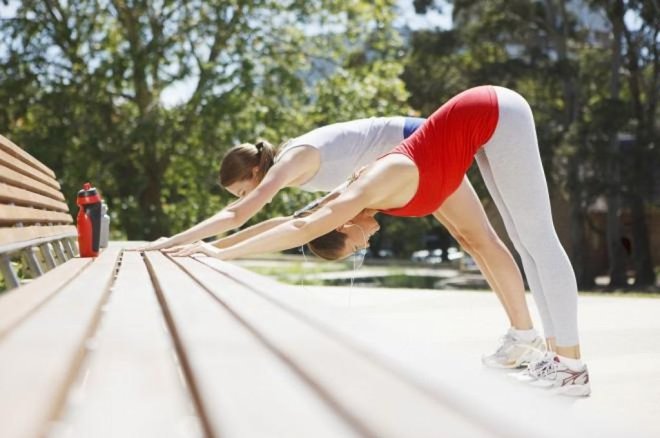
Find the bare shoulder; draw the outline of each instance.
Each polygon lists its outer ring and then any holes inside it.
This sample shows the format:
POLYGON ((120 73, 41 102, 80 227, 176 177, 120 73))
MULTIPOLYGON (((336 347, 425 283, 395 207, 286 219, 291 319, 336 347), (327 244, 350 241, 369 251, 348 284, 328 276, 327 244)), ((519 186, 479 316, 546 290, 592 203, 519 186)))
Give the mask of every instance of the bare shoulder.
POLYGON ((367 202, 365 207, 375 209, 386 209, 404 205, 416 192, 419 179, 417 167, 407 156, 400 154, 390 154, 376 161, 363 171, 355 182, 348 189, 358 191, 367 202))
POLYGON ((289 150, 285 151, 277 161, 271 170, 287 176, 287 186, 296 186, 302 184, 314 175, 318 170, 320 166, 320 154, 317 148, 310 145, 298 145, 289 150))

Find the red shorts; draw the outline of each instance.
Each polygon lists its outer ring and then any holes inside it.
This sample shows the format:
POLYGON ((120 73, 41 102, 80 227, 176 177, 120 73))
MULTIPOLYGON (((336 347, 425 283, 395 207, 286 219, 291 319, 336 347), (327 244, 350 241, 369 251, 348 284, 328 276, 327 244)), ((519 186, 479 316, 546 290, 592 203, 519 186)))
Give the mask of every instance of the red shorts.
POLYGON ((499 114, 496 92, 493 86, 481 86, 469 89, 455 96, 435 111, 418 130, 388 154, 397 153, 408 156, 417 166, 419 173, 419 182, 417 191, 413 198, 404 207, 382 211, 387 214, 397 216, 412 216, 421 217, 435 212, 445 200, 449 196, 458 188, 472 163, 476 152, 490 139, 497 125, 499 114))

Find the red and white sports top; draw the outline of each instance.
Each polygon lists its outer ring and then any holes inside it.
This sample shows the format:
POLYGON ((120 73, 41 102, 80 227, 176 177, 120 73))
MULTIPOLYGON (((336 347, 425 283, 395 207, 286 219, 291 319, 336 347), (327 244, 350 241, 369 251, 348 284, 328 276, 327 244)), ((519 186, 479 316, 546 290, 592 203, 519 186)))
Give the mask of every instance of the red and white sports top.
POLYGON ((479 86, 465 91, 455 96, 436 110, 416 132, 386 155, 396 153, 408 156, 418 168, 419 180, 417 191, 411 200, 403 207, 381 211, 389 215, 421 217, 432 213, 458 188, 465 174, 471 165, 476 151, 490 139, 497 125, 499 114, 496 92, 493 86, 479 86))

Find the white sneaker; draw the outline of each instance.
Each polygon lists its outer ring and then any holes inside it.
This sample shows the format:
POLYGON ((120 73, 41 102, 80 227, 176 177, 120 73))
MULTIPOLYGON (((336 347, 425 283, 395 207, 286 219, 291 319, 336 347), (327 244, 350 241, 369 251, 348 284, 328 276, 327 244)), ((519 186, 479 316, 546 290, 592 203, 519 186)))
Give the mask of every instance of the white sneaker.
POLYGON ((510 373, 509 376, 519 381, 527 383, 532 382, 536 380, 541 376, 542 370, 546 367, 547 363, 553 361, 556 356, 556 352, 548 351, 543 354, 535 360, 530 362, 525 370, 521 372, 510 373))
POLYGON ((545 361, 541 367, 537 366, 533 371, 535 379, 529 383, 534 386, 551 389, 556 393, 565 395, 576 396, 587 396, 591 394, 589 373, 586 364, 579 370, 573 370, 565 364, 555 355, 551 361, 545 361))
POLYGON ((527 364, 538 360, 545 352, 545 344, 542 338, 537 336, 530 342, 519 340, 515 336, 510 330, 500 339, 500 345, 495 352, 489 355, 482 356, 482 363, 486 366, 494 368, 518 368, 527 364))

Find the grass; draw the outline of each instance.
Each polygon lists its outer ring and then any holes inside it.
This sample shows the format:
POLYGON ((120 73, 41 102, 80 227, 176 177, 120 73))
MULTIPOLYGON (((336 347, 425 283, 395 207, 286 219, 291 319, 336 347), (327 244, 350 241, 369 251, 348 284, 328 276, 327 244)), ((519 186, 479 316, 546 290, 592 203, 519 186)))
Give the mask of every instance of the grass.
POLYGON ((288 259, 290 260, 280 260, 272 262, 274 264, 267 264, 262 260, 256 261, 252 260, 240 261, 240 265, 256 273, 270 277, 287 284, 300 284, 302 280, 306 284, 322 285, 324 281, 313 278, 314 275, 327 272, 344 271, 347 267, 346 263, 339 262, 320 262, 288 259))

